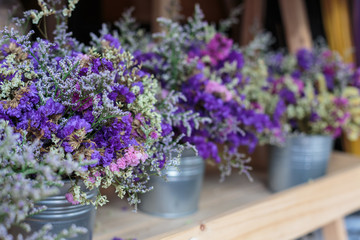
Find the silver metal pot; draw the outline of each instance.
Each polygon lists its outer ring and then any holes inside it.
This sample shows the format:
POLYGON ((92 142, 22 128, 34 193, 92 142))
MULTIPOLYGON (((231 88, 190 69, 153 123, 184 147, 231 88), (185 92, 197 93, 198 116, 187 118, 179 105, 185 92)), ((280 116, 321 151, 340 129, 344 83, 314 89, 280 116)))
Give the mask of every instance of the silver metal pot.
MULTIPOLYGON (((46 224, 50 223, 53 226, 52 233, 58 233, 74 224, 79 227, 84 227, 88 229, 87 233, 71 239, 72 240, 92 240, 92 234, 95 221, 95 217, 96 213, 93 205, 73 205, 66 200, 65 195, 70 187, 71 185, 69 181, 65 181, 64 186, 60 190, 59 194, 54 196, 49 197, 36 203, 36 205, 41 206, 45 206, 48 208, 46 210, 40 213, 27 218, 26 221, 31 227, 32 231, 36 231, 42 228, 46 224)), ((97 193, 97 189, 95 189, 86 192, 88 199, 95 199, 97 193)), ((82 190, 86 189, 83 184, 82 190)))
POLYGON ((148 184, 154 187, 153 190, 140 196, 141 202, 138 207, 142 211, 151 215, 167 218, 177 218, 192 214, 197 211, 199 199, 201 191, 204 173, 205 164, 202 158, 195 155, 194 151, 189 149, 184 151, 180 160, 180 164, 178 168, 173 167, 168 169, 164 172, 167 176, 167 181, 160 177, 156 176, 152 176, 148 184))
POLYGON ((284 190, 289 188, 309 181, 309 180, 318 178, 325 175, 332 150, 333 144, 333 139, 331 136, 319 135, 302 135, 298 136, 289 136, 286 140, 285 145, 281 147, 275 146, 270 147, 269 169, 268 182, 270 190, 276 192, 284 190))

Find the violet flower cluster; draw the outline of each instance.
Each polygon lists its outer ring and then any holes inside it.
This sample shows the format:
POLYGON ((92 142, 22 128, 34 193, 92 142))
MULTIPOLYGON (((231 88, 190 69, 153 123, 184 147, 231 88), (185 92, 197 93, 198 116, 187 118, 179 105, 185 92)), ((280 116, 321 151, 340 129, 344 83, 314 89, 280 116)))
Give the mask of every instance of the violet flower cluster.
MULTIPOLYGON (((268 69, 265 60, 266 50, 271 40, 271 34, 263 33, 256 36, 253 41, 252 41, 241 49, 244 55, 245 63, 242 69, 242 73, 245 79, 240 83, 234 86, 234 87, 238 94, 239 101, 249 109, 256 112, 259 119, 267 119, 263 121, 264 125, 264 129, 261 131, 253 131, 256 135, 259 145, 268 144, 277 145, 282 144, 285 140, 286 130, 283 125, 282 121, 282 117, 285 111, 285 106, 282 101, 273 98, 272 94, 267 91, 269 87, 268 76, 268 69)), ((229 73, 236 71, 230 68, 229 73)))
MULTIPOLYGON (((212 158, 218 163, 227 159, 218 149, 220 145, 225 146, 225 150, 229 155, 228 161, 231 163, 233 155, 237 153, 239 147, 246 147, 250 153, 254 150, 259 141, 258 136, 263 133, 270 135, 273 127, 275 127, 269 116, 264 113, 261 106, 258 102, 251 100, 248 105, 246 103, 247 95, 243 94, 244 87, 252 80, 243 74, 244 61, 244 57, 240 51, 234 49, 232 41, 219 33, 217 33, 207 42, 199 42, 192 45, 188 52, 188 61, 195 60, 197 64, 193 74, 186 81, 181 84, 181 90, 188 100, 185 104, 189 108, 200 113, 201 116, 206 116, 212 119, 212 123, 195 132, 192 136, 188 138, 188 141, 196 145, 203 158, 212 158)), ((226 171, 230 169, 228 164, 224 164, 221 168, 226 171)))
MULTIPOLYGON (((309 134, 327 134, 335 137, 339 136, 344 129, 350 133, 357 135, 358 131, 356 126, 348 128, 350 119, 352 118, 351 107, 349 103, 349 95, 354 91, 349 88, 355 73, 351 65, 344 63, 338 54, 323 47, 311 50, 301 49, 294 55, 290 55, 286 56, 280 53, 272 54, 268 56, 269 75, 268 81, 270 86, 268 90, 274 97, 274 99, 279 99, 286 107, 286 112, 283 117, 283 124, 288 126, 288 131, 309 134)), ((359 97, 359 93, 355 90, 355 102, 359 97)))
MULTIPOLYGON (((64 23, 57 25, 55 40, 51 42, 45 39, 38 39, 34 42, 30 42, 31 31, 26 37, 13 30, 6 29, 1 32, 0 49, 0 119, 7 120, 16 132, 20 132, 27 142, 40 142, 40 153, 45 154, 55 149, 64 149, 65 154, 70 154, 75 161, 84 163, 82 169, 65 176, 71 178, 74 184, 67 195, 68 200, 74 204, 81 203, 102 205, 107 202, 106 197, 99 193, 94 202, 86 198, 86 194, 80 191, 78 181, 82 180, 89 189, 114 186, 118 196, 123 198, 126 194, 131 205, 138 202, 137 195, 150 190, 145 184, 149 178, 149 172, 159 169, 159 159, 154 157, 156 143, 161 135, 161 116, 155 108, 158 85, 152 77, 143 72, 130 53, 125 51, 116 40, 105 36, 97 48, 85 48, 68 34, 64 23)), ((33 19, 52 13, 44 1, 44 9, 40 12, 32 12, 33 19)), ((70 15, 68 11, 61 11, 62 15, 70 15)), ((71 4, 65 9, 73 9, 71 4)))
MULTIPOLYGON (((232 41, 219 32, 212 26, 203 20, 203 14, 197 5, 194 17, 189 19, 186 25, 166 19, 159 19, 164 31, 156 34, 152 37, 159 40, 151 42, 136 55, 136 59, 142 64, 144 71, 155 76, 160 81, 163 91, 176 91, 182 93, 186 99, 179 101, 179 111, 190 111, 197 113, 200 117, 210 119, 210 123, 203 123, 197 126, 190 121, 192 128, 192 133, 182 140, 195 145, 200 155, 205 159, 212 159, 218 164, 223 176, 229 175, 232 167, 239 168, 241 172, 248 173, 248 168, 245 164, 249 161, 243 154, 238 153, 238 147, 245 147, 250 153, 259 142, 259 138, 265 136, 278 136, 280 141, 281 130, 278 119, 276 121, 264 112, 262 106, 253 99, 249 102, 245 93, 244 86, 251 81, 250 77, 243 74, 243 68, 245 64, 245 59, 241 52, 233 45, 232 41)), ((184 126, 173 126, 174 133, 186 134, 187 130, 184 126)))
MULTIPOLYGON (((199 113, 183 108, 180 103, 186 101, 185 96, 179 91, 171 90, 159 87, 157 94, 158 101, 155 106, 157 111, 162 117, 161 127, 162 131, 159 141, 155 142, 154 146, 157 150, 154 154, 154 158, 159 159, 159 169, 157 169, 159 175, 162 175, 162 169, 170 166, 177 166, 183 150, 190 148, 197 154, 195 146, 184 140, 184 136, 191 136, 193 129, 197 129, 202 124, 209 122, 211 120, 205 117, 200 117, 199 113), (180 127, 185 131, 177 131, 180 127)), ((146 61, 141 60, 148 52, 148 48, 151 44, 151 36, 138 26, 135 20, 131 15, 132 8, 124 13, 122 17, 119 21, 115 22, 116 30, 110 31, 108 26, 104 24, 98 35, 92 34, 92 46, 97 47, 101 44, 102 39, 110 39, 114 42, 119 42, 127 49, 132 50, 137 62, 141 65, 146 61)), ((151 73, 148 68, 143 68, 145 73, 150 77, 151 73)))

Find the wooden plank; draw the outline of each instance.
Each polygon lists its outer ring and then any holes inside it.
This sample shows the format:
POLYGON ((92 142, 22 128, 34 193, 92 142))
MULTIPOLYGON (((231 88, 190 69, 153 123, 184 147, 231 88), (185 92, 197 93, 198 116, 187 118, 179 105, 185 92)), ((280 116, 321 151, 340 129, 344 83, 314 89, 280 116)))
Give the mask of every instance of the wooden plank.
POLYGON ((332 174, 345 171, 354 167, 357 167, 360 163, 360 159, 358 156, 341 152, 333 152, 331 158, 328 169, 328 174, 332 174))
POLYGON ((348 239, 346 230, 343 217, 334 221, 327 225, 323 228, 323 232, 324 240, 346 240, 348 239))
POLYGON ((279 0, 280 9, 283 23, 285 28, 286 40, 288 49, 292 53, 296 52, 300 48, 312 48, 312 39, 306 12, 305 5, 303 0, 279 0))
POLYGON ((157 21, 157 18, 162 17, 171 18, 178 13, 175 12, 177 11, 176 7, 179 3, 179 0, 152 0, 151 15, 151 28, 152 32, 157 32, 161 31, 161 28, 157 21))
POLYGON ((236 172, 224 182, 220 184, 218 171, 210 172, 206 175, 200 198, 199 211, 192 215, 177 219, 166 219, 148 215, 139 211, 136 213, 132 212, 125 201, 121 201, 110 192, 109 197, 110 203, 103 207, 98 209, 94 236, 94 240, 109 240, 116 236, 126 239, 144 239, 148 237, 155 236, 170 231, 174 231, 182 227, 196 226, 206 219, 216 216, 235 208, 239 206, 243 206, 252 202, 265 198, 271 194, 264 185, 265 175, 260 173, 254 175, 254 182, 250 183, 245 176, 239 176, 236 172))
POLYGON ((240 43, 241 45, 245 45, 252 41, 254 38, 257 32, 263 28, 263 21, 265 5, 265 1, 263 0, 245 0, 243 4, 243 14, 241 26, 241 35, 240 43))
POLYGON ((348 1, 338 0, 321 0, 321 6, 325 35, 329 46, 331 50, 337 51, 343 58, 345 62, 352 63, 354 62, 353 45, 353 38, 350 20, 349 16, 351 15, 349 10, 349 6, 348 1))
POLYGON ((20 1, 18 0, 14 0, 2 1, 0 0, 0 29, 3 29, 6 25, 9 29, 11 28, 15 28, 13 29, 21 30, 10 20, 14 17, 22 17, 23 15, 23 10, 24 10, 20 1))
POLYGON ((166 9, 168 6, 169 0, 152 0, 151 13, 152 11, 151 18, 151 28, 152 32, 159 32, 161 29, 157 21, 157 18, 162 17, 169 17, 168 13, 166 10, 166 9))
MULTIPOLYGON (((239 229, 243 232, 246 228, 241 225, 250 223, 252 231, 262 231, 266 219, 270 222, 271 229, 273 222, 281 224, 272 231, 282 231, 283 222, 292 221, 302 215, 302 211, 307 214, 305 206, 309 203, 314 204, 311 199, 318 198, 319 204, 317 210, 325 212, 329 209, 329 218, 325 224, 330 223, 334 214, 334 205, 341 212, 350 211, 349 208, 354 209, 353 205, 347 205, 348 197, 349 193, 353 193, 353 202, 357 203, 358 191, 353 191, 353 186, 360 176, 358 173, 349 181, 350 185, 342 190, 348 194, 343 194, 344 203, 339 203, 338 188, 341 187, 334 183, 335 188, 327 186, 321 191, 316 190, 315 194, 307 192, 308 196, 302 197, 303 190, 282 197, 284 202, 275 199, 266 188, 266 174, 261 172, 253 173, 254 183, 249 182, 244 176, 240 176, 235 173, 224 182, 220 184, 217 172, 211 172, 206 175, 200 199, 199 211, 193 215, 177 219, 164 219, 144 214, 140 212, 136 213, 132 212, 126 202, 120 200, 112 193, 108 194, 110 202, 105 207, 98 208, 94 236, 94 240, 108 240, 114 237, 145 239, 151 237, 157 240, 175 233, 181 236, 192 229, 198 230, 203 223, 205 227, 205 232, 212 231, 215 219, 224 219, 226 224, 228 217, 241 211, 240 218, 228 226, 224 226, 224 231, 235 232, 239 229), (279 219, 278 215, 289 210, 295 211, 298 206, 298 211, 294 213, 294 219, 285 218, 279 219), (328 198, 324 206, 322 202, 323 198, 328 198), (254 205, 264 206, 258 210, 254 205), (328 191, 333 191, 334 198, 328 191), (280 204, 285 204, 282 208, 280 204), (329 201, 333 201, 332 205, 329 201)), ((333 153, 329 169, 330 177, 336 176, 360 167, 360 158, 347 154, 333 153)), ((297 230, 298 221, 292 224, 288 223, 293 231, 297 230)), ((213 239, 228 239, 215 234, 213 239)), ((314 184, 310 183, 307 187, 314 189, 314 184)), ((276 240, 289 238, 278 237, 276 240)), ((312 218, 307 221, 312 224, 312 218)), ((183 239, 190 239, 183 236, 183 239)), ((245 237, 239 239, 249 239, 245 237)), ((318 214, 315 210, 314 215, 318 214)))
POLYGON ((9 9, 1 7, 0 8, 0 28, 2 29, 4 27, 9 25, 9 13, 8 15, 9 9))
POLYGON ((257 203, 231 210, 221 216, 206 220, 196 226, 189 228, 183 228, 171 233, 161 235, 149 239, 177 240, 184 239, 242 239, 253 240, 264 239, 265 235, 267 240, 290 239, 294 239, 328 224, 333 221, 343 216, 360 209, 360 173, 360 164, 356 164, 356 167, 353 166, 343 171, 339 171, 326 177, 274 195, 257 203))

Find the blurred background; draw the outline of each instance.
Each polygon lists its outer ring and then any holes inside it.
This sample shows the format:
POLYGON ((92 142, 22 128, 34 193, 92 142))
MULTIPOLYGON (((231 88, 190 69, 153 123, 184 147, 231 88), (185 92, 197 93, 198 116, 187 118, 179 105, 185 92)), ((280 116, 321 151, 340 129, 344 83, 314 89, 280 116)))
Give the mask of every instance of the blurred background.
MULTIPOLYGON (((290 1, 282 0, 165 0, 88 0, 80 1, 69 23, 70 29, 79 40, 86 42, 90 40, 88 32, 97 32, 102 23, 111 23, 119 19, 125 10, 134 7, 133 15, 141 25, 150 31, 155 32, 159 30, 155 19, 160 16, 172 17, 179 15, 184 19, 193 14, 195 3, 199 4, 205 15, 205 19, 216 24, 222 19, 227 18, 236 7, 240 6, 241 10, 237 24, 233 26, 229 35, 242 46, 252 40, 255 34, 264 31, 270 32, 274 36, 273 49, 284 48, 292 51, 300 47, 311 47, 314 41, 322 40, 329 44, 330 48, 338 51, 347 61, 359 64, 359 56, 355 54, 360 46, 358 24, 360 20, 360 0, 294 0, 290 1)), ((0 24, 4 24, 6 20, 5 14, 8 9, 15 4, 19 4, 24 9, 32 9, 37 7, 37 0, 0 0, 1 14, 0 24)))

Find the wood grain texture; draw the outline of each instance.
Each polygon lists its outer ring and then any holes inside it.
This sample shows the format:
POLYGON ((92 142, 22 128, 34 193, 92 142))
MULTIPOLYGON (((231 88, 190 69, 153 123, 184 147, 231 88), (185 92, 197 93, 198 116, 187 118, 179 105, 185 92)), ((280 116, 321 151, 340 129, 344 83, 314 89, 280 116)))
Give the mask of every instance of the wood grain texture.
POLYGON ((296 52, 300 48, 312 48, 312 39, 309 24, 305 7, 305 4, 303 0, 279 0, 280 9, 283 23, 285 28, 286 40, 288 50, 292 53, 296 52))
POLYGON ((135 238, 140 240, 149 237, 158 235, 169 231, 173 231, 183 227, 187 227, 196 226, 200 224, 205 220, 231 210, 239 206, 242 206, 257 200, 263 199, 271 194, 264 185, 265 175, 260 173, 254 176, 254 182, 251 184, 245 176, 240 176, 235 173, 224 182, 220 184, 218 172, 213 171, 209 175, 205 176, 204 184, 200 198, 199 211, 192 215, 177 219, 167 219, 151 216, 143 213, 139 211, 135 213, 131 211, 126 202, 118 199, 111 193, 108 194, 110 202, 105 206, 98 209, 95 228, 94 240, 108 240, 115 236, 125 238, 135 238))
POLYGON ((346 230, 343 218, 340 218, 326 225, 323 229, 323 234, 324 240, 346 240, 348 239, 346 230))
POLYGON ((263 240, 265 235, 267 240, 286 240, 298 237, 330 223, 360 208, 360 159, 351 155, 333 153, 328 176, 313 182, 273 195, 265 187, 266 173, 254 173, 255 182, 251 183, 244 177, 234 174, 223 183, 219 183, 217 175, 209 175, 205 178, 203 190, 201 194, 199 210, 196 214, 178 219, 164 219, 151 216, 139 212, 135 214, 126 208, 126 202, 118 200, 110 194, 110 203, 104 207, 98 210, 95 229, 94 240, 108 240, 115 236, 124 238, 151 239, 155 240, 164 239, 189 239, 193 238, 198 240, 229 239, 263 240))
POLYGON ((241 33, 240 31, 241 36, 240 43, 241 45, 245 45, 252 41, 254 38, 257 32, 263 28, 263 19, 266 0, 245 0, 243 3, 243 12, 241 28, 241 33))
POLYGON ((151 12, 151 28, 152 32, 158 32, 161 30, 160 26, 157 21, 157 18, 162 17, 169 17, 167 9, 169 1, 170 0, 154 0, 152 1, 151 12))
MULTIPOLYGON (((204 221, 202 229, 197 226, 181 231, 165 234, 161 236, 157 236, 148 239, 162 239, 166 240, 189 239, 193 238, 198 240, 205 239, 236 239, 257 240, 264 239, 265 235, 267 240, 281 240, 294 239, 328 224, 333 221, 340 218, 345 215, 360 209, 360 203, 358 200, 360 197, 360 164, 358 159, 354 160, 358 162, 349 169, 346 165, 343 170, 336 169, 334 173, 320 179, 271 196, 257 203, 254 203, 245 207, 239 207, 226 214, 204 221)), ((334 160, 346 162, 346 158, 353 158, 347 154, 346 157, 339 155, 335 155, 334 160)))
POLYGON ((178 14, 177 12, 176 5, 178 5, 180 0, 152 0, 151 13, 151 28, 152 32, 157 32, 161 31, 161 27, 158 22, 157 19, 160 17, 170 18, 171 19, 178 14))

